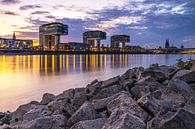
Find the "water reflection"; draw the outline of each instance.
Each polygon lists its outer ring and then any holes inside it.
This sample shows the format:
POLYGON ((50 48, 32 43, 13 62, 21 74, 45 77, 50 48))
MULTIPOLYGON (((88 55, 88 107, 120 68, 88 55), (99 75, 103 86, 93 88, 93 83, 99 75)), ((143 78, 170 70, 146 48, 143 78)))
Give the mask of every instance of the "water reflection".
POLYGON ((19 105, 23 103, 26 103, 32 100, 38 100, 42 97, 43 93, 47 92, 57 94, 61 92, 66 89, 78 87, 82 87, 96 78, 102 80, 109 78, 109 77, 124 73, 128 68, 139 66, 147 67, 153 63, 157 63, 166 65, 170 65, 175 63, 177 59, 181 57, 185 60, 191 57, 195 60, 195 55, 26 55, 8 56, 2 55, 0 58, 0 111, 13 110, 19 105))
MULTIPOLYGON (((36 56, 9 56, 11 57, 4 56, 0 56, 0 62, 1 60, 0 66, 0 70, 1 72, 5 72, 10 70, 14 72, 17 72, 21 70, 27 73, 32 72, 36 72, 40 74, 41 75, 50 75, 63 74, 75 72, 80 73, 78 72, 83 72, 101 70, 105 69, 108 64, 106 63, 110 63, 111 68, 113 68, 128 67, 131 59, 129 58, 132 58, 131 55, 109 55, 111 56, 105 55, 38 55, 36 56), (10 64, 13 63, 12 65, 10 64)), ((141 63, 142 58, 132 57, 135 58, 135 63, 141 63)))
POLYGON ((158 56, 160 55, 155 56, 151 55, 43 55, 29 56, 31 55, 26 56, 22 56, 16 55, 18 56, 0 56, 0 72, 10 72, 17 73, 18 71, 22 71, 26 73, 34 73, 42 75, 56 75, 61 74, 72 73, 76 72, 76 73, 92 71, 100 70, 104 70, 107 67, 114 68, 129 67, 139 65, 151 64, 151 62, 157 62, 161 63, 162 62, 165 64, 170 64, 171 60, 177 60, 175 59, 170 60, 170 56, 173 57, 170 55, 166 55, 158 56))

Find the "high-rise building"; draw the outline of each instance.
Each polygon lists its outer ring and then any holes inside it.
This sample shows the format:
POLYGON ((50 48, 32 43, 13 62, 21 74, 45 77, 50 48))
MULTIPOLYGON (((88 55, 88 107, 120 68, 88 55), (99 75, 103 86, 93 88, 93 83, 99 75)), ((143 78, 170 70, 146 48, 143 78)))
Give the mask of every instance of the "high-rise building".
POLYGON ((113 35, 111 38, 111 47, 114 48, 119 48, 121 43, 122 43, 122 48, 124 48, 126 43, 130 42, 130 36, 126 35, 113 35))
POLYGON ((60 43, 60 36, 63 35, 68 35, 68 25, 63 25, 65 24, 54 22, 56 23, 53 23, 45 24, 39 27, 39 41, 40 45, 44 47, 44 49, 49 50, 58 48, 58 47, 60 43))
POLYGON ((101 42, 99 41, 106 39, 106 32, 100 31, 96 30, 98 31, 88 31, 83 33, 83 43, 89 44, 91 47, 95 47, 100 48, 101 42))

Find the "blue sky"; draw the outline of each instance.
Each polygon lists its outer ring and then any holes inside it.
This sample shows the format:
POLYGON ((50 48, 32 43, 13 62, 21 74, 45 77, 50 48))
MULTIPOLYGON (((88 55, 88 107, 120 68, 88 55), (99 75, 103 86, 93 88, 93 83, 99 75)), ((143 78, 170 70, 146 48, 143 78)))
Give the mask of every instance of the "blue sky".
POLYGON ((107 32, 107 40, 103 41, 103 43, 110 43, 110 36, 116 34, 126 34, 131 36, 131 44, 147 47, 157 47, 164 44, 165 40, 168 38, 175 45, 179 47, 182 43, 186 47, 195 47, 195 0, 89 0, 41 0, 0 0, 0 37, 10 37, 15 30, 19 38, 30 38, 36 41, 38 40, 38 27, 42 24, 50 22, 62 22, 69 25, 69 36, 62 36, 62 42, 75 41, 82 42, 82 32, 89 30, 102 30, 107 32))

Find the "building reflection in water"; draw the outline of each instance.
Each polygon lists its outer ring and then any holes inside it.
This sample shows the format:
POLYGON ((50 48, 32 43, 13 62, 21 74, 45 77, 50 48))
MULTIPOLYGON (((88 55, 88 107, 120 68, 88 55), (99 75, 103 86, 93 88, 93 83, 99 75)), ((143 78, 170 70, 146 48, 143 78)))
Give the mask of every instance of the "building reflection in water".
POLYGON ((66 73, 77 72, 93 71, 103 69, 106 67, 106 62, 107 58, 106 55, 41 55, 39 58, 39 62, 40 71, 41 75, 54 74, 66 73))
POLYGON ((107 68, 114 68, 129 67, 134 64, 142 64, 143 62, 143 56, 135 55, 99 55, 93 54, 95 55, 32 55, 34 56, 29 55, 5 56, 0 56, 0 72, 4 71, 5 72, 11 70, 9 71, 16 72, 23 72, 32 74, 47 75, 54 75, 70 73, 75 72, 77 73, 91 71, 102 70, 107 68))
POLYGON ((78 87, 82 87, 89 83, 94 79, 103 80, 117 75, 122 74, 129 68, 141 66, 146 67, 153 63, 167 64, 168 65, 176 63, 176 59, 183 57, 183 60, 188 60, 189 57, 195 58, 195 55, 142 55, 138 54, 130 55, 118 55, 113 55, 5 55, 1 55, 0 58, 0 110, 3 111, 16 109, 18 105, 26 103, 33 100, 40 100, 42 96, 45 92, 57 94, 63 90, 78 87))

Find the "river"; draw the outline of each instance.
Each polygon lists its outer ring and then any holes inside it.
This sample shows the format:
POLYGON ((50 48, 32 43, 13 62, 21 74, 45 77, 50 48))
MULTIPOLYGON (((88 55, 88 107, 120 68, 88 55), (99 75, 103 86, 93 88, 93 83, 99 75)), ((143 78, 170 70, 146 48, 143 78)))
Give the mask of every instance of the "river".
POLYGON ((140 66, 147 67, 151 64, 156 63, 163 65, 171 65, 176 63, 176 59, 182 58, 184 60, 188 60, 190 57, 195 60, 195 55, 191 55, 169 54, 165 55, 161 54, 160 55, 138 54, 130 54, 128 55, 0 55, 0 111, 12 111, 16 109, 19 105, 27 103, 33 100, 40 101, 43 94, 47 92, 55 94, 58 94, 67 89, 71 88, 84 87, 94 79, 104 80, 114 76, 122 74, 129 68, 140 66))

